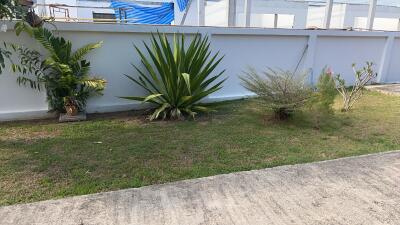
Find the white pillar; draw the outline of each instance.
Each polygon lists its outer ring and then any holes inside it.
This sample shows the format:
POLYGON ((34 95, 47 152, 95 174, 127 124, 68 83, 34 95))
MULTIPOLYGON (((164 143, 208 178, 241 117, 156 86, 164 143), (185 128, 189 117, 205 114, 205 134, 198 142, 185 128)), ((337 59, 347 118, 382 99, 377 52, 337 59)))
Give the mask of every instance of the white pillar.
POLYGON ((228 0, 228 27, 233 27, 235 26, 236 16, 236 0, 228 0))
POLYGON ((274 14, 274 28, 277 28, 278 26, 278 14, 274 14))
POLYGON ((385 82, 385 79, 389 70, 390 63, 391 59, 393 46, 394 44, 395 38, 393 34, 391 34, 391 35, 387 37, 385 45, 381 58, 379 66, 378 74, 377 75, 376 82, 380 83, 381 82, 385 82))
POLYGON ((333 2, 333 0, 327 0, 326 5, 325 15, 324 19, 324 23, 323 25, 325 29, 329 29, 330 27, 331 18, 332 14, 333 2))
POLYGON ((245 21, 245 25, 246 27, 250 27, 251 23, 251 12, 252 4, 252 0, 243 0, 245 1, 244 4, 245 21))
POLYGON ((314 77, 314 71, 315 57, 317 44, 317 40, 318 36, 314 33, 313 33, 309 35, 307 45, 305 51, 303 67, 303 71, 307 71, 309 74, 310 84, 312 84, 313 85, 318 78, 316 77, 314 77))
POLYGON ((198 26, 204 26, 205 24, 205 1, 203 0, 197 0, 197 5, 198 21, 198 26))
POLYGON ((366 29, 370 30, 374 29, 373 28, 374 21, 376 8, 377 2, 377 0, 370 0, 369 7, 368 16, 367 25, 366 29))
POLYGON ((397 30, 400 31, 400 18, 398 21, 398 26, 397 30))

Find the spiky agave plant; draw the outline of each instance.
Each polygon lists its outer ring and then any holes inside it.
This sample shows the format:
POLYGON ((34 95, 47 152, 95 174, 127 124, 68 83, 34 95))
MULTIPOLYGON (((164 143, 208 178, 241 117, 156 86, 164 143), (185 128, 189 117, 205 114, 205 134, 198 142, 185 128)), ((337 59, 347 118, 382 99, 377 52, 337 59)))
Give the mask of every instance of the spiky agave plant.
POLYGON ((89 52, 101 46, 101 42, 86 45, 72 52, 72 43, 61 37, 57 37, 49 30, 45 28, 33 28, 28 25, 22 29, 25 31, 40 43, 48 52, 48 56, 44 57, 38 52, 23 46, 11 45, 12 50, 18 54, 19 63, 12 62, 12 68, 14 72, 18 72, 22 74, 17 80, 20 85, 28 85, 32 88, 40 90, 44 86, 47 93, 47 99, 52 110, 59 112, 65 112, 65 97, 74 99, 80 112, 85 109, 87 99, 94 94, 101 94, 105 87, 106 80, 89 76, 90 66, 90 62, 86 61, 84 58, 89 52))
POLYGON ((145 71, 134 65, 135 68, 138 73, 138 78, 126 75, 132 81, 146 90, 149 94, 145 96, 136 96, 120 97, 127 99, 151 103, 156 106, 153 113, 149 118, 151 120, 162 118, 178 119, 182 118, 186 115, 193 117, 200 112, 209 112, 213 110, 216 103, 203 103, 200 101, 207 96, 221 89, 225 79, 217 81, 224 72, 224 70, 213 76, 214 71, 223 58, 219 56, 219 52, 211 56, 209 37, 202 37, 198 34, 196 34, 186 49, 185 43, 185 34, 175 34, 171 45, 165 34, 156 33, 157 35, 152 34, 152 38, 151 47, 144 43, 149 59, 136 45, 135 47, 145 68, 145 71))

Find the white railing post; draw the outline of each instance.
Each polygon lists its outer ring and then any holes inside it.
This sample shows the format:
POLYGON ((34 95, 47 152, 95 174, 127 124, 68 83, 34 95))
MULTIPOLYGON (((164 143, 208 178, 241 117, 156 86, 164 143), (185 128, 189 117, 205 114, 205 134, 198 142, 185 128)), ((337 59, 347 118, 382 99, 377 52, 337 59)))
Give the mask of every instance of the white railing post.
POLYGON ((192 1, 194 0, 189 0, 189 2, 188 2, 186 7, 184 13, 180 22, 180 25, 184 25, 184 23, 185 23, 188 12, 192 4, 192 1))
POLYGON ((375 14, 377 2, 377 0, 370 0, 369 7, 367 23, 367 25, 366 29, 371 30, 373 29, 374 20, 375 18, 375 14))
POLYGON ((333 0, 327 0, 326 5, 324 21, 324 24, 323 25, 325 29, 329 29, 330 27, 331 18, 332 14, 333 4, 333 0))
POLYGON ((235 26, 236 16, 236 0, 228 0, 228 27, 233 27, 235 26))
POLYGON ((245 20, 245 27, 250 27, 251 23, 251 12, 252 4, 252 0, 245 0, 244 4, 245 20))
POLYGON ((197 0, 197 5, 198 21, 198 26, 204 26, 205 24, 205 0, 197 0))
POLYGON ((278 14, 274 14, 274 28, 277 28, 278 26, 278 14))
POLYGON ((400 31, 400 17, 398 20, 398 26, 397 30, 400 31))

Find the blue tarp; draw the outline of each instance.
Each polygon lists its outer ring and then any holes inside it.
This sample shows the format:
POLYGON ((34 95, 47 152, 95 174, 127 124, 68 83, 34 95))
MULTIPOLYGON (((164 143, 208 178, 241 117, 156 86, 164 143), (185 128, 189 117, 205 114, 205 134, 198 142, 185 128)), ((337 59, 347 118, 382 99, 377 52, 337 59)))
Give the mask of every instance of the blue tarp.
POLYGON ((179 8, 181 12, 185 10, 187 6, 189 0, 177 0, 177 3, 179 8))
POLYGON ((159 6, 143 6, 138 4, 118 1, 111 1, 111 7, 115 9, 115 14, 117 19, 128 19, 128 23, 152 24, 170 24, 174 19, 174 3, 163 3, 159 6), (120 9, 125 9, 121 11, 123 15, 120 15, 120 9))

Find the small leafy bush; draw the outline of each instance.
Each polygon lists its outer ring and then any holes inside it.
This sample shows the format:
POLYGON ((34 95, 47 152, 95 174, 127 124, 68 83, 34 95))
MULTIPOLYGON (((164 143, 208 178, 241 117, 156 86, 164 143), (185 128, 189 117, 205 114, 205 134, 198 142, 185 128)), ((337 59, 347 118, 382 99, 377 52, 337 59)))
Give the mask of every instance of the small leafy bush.
POLYGON ((323 119, 330 115, 334 113, 333 106, 337 93, 335 81, 333 73, 330 68, 324 68, 321 73, 319 77, 318 82, 315 87, 312 99, 309 102, 310 109, 310 113, 312 113, 311 120, 314 121, 315 127, 316 129, 320 129, 321 123, 323 119))
POLYGON ((56 37, 50 30, 41 27, 37 28, 33 28, 26 24, 17 34, 24 31, 39 42, 48 52, 48 56, 43 56, 40 52, 26 47, 13 44, 5 44, 7 51, 6 57, 10 60, 13 72, 17 72, 21 74, 17 79, 19 85, 29 85, 31 88, 40 90, 45 87, 47 98, 52 111, 61 112, 65 112, 65 104, 75 103, 80 112, 85 110, 87 99, 94 94, 101 94, 105 87, 106 80, 89 76, 90 67, 90 63, 83 58, 90 52, 101 46, 101 42, 87 45, 72 52, 72 43, 61 37, 56 37), (18 62, 13 61, 10 52, 12 51, 18 55, 18 62), (69 99, 67 103, 65 99, 69 99))
POLYGON ((343 99, 343 106, 342 111, 350 111, 354 104, 362 97, 364 88, 371 80, 377 76, 373 69, 373 63, 367 62, 363 68, 357 70, 355 64, 352 65, 355 77, 355 84, 351 87, 346 87, 345 80, 341 78, 339 73, 335 78, 337 85, 337 90, 341 95, 343 99))
POLYGON ((333 111, 333 106, 337 93, 335 79, 331 69, 327 68, 324 68, 319 77, 318 83, 317 83, 316 87, 315 98, 313 104, 313 105, 316 109, 317 110, 323 113, 332 113, 333 111))
POLYGON ((220 81, 216 82, 218 78, 222 75, 224 71, 218 73, 213 76, 213 72, 223 57, 219 57, 219 52, 212 56, 209 48, 211 47, 207 37, 203 38, 197 33, 188 47, 185 46, 185 38, 184 34, 175 34, 172 46, 165 35, 159 33, 156 35, 152 35, 151 47, 145 43, 145 47, 149 57, 147 57, 136 45, 135 47, 146 70, 139 69, 135 64, 134 66, 138 74, 138 78, 126 75, 132 81, 147 91, 149 95, 143 96, 134 96, 120 97, 127 99, 151 103, 157 107, 149 118, 150 120, 159 119, 180 119, 187 115, 193 117, 199 112, 211 112, 215 103, 201 103, 200 101, 210 94, 220 90, 225 79, 220 81))
POLYGON ((312 89, 306 85, 306 75, 301 75, 297 76, 289 71, 269 69, 261 74, 257 73, 254 68, 250 68, 241 78, 243 87, 252 92, 258 95, 258 99, 260 103, 268 108, 273 110, 277 119, 282 120, 289 118, 292 113, 303 106, 312 97, 312 89))

